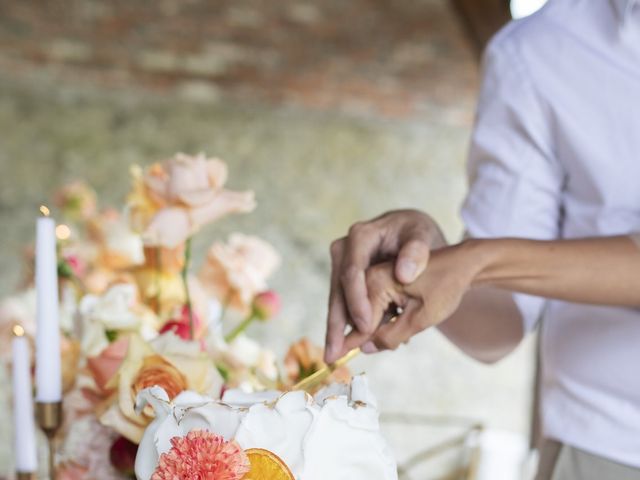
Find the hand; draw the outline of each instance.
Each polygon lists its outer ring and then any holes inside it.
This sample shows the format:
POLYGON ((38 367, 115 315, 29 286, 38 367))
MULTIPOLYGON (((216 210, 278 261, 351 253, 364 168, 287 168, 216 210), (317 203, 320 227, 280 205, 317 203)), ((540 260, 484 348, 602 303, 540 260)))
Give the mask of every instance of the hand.
POLYGON ((403 308, 403 313, 392 322, 381 324, 362 348, 367 354, 380 350, 393 350, 416 334, 430 327, 436 326, 451 316, 459 306, 463 296, 471 286, 481 268, 481 264, 463 244, 432 251, 429 266, 411 285, 401 285, 393 280, 393 265, 389 263, 380 264, 370 268, 366 275, 367 288, 372 309, 373 318, 381 318, 393 303, 403 308))
POLYGON ((370 221, 355 224, 351 228, 347 236, 336 241, 331 245, 332 271, 326 344, 325 360, 330 364, 349 350, 366 342, 375 330, 380 320, 373 317, 367 289, 365 273, 368 268, 383 261, 394 260, 392 278, 403 284, 413 282, 425 269, 429 260, 430 249, 444 246, 446 242, 437 224, 426 214, 413 210, 401 210, 387 213, 370 221), (345 331, 348 325, 354 328, 345 340, 345 331))

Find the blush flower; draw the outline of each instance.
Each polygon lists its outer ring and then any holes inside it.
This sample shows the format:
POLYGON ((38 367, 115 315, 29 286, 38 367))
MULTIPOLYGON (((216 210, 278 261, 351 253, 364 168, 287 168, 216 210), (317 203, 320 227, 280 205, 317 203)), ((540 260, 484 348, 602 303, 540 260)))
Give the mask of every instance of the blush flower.
POLYGON ((249 470, 250 466, 248 458, 240 446, 234 441, 225 441, 223 437, 204 430, 193 430, 184 437, 175 437, 171 439, 172 448, 160 456, 159 463, 150 480, 212 479, 221 480, 240 480, 249 470))
POLYGON ((134 227, 142 232, 146 245, 176 248, 203 226, 231 213, 251 212, 255 206, 253 192, 236 192, 224 188, 227 178, 227 165, 219 159, 208 158, 203 154, 192 156, 179 153, 172 158, 162 163, 157 163, 144 170, 133 169, 134 185, 133 191, 129 198, 131 220, 134 227))
POLYGON ((250 312, 253 301, 256 295, 267 290, 267 279, 278 267, 280 263, 280 258, 273 246, 261 239, 256 237, 236 233, 231 235, 227 243, 214 243, 210 248, 199 276, 203 286, 222 302, 244 313, 250 312))

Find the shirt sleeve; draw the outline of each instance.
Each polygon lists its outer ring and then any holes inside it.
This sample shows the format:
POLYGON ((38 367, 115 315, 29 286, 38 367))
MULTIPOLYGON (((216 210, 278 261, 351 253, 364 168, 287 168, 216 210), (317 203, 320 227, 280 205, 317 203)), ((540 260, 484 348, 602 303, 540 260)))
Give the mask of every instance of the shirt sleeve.
MULTIPOLYGON (((468 160, 469 192, 462 209, 462 215, 469 237, 485 238, 498 237, 520 237, 536 239, 557 239, 560 233, 562 192, 565 175, 553 153, 552 119, 548 109, 538 94, 525 66, 517 54, 517 49, 505 38, 497 37, 488 47, 483 62, 483 80, 468 160)), ((521 314, 527 331, 532 329, 542 313, 545 303, 545 299, 522 294, 513 294, 521 314)))

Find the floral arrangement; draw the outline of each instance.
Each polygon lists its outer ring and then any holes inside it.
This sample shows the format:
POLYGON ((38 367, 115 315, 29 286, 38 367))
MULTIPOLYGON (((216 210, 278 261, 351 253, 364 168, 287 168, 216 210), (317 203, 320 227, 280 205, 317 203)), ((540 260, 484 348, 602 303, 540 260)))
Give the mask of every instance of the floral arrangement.
MULTIPOLYGON (((250 213, 256 206, 253 193, 227 189, 227 165, 219 159, 178 154, 168 160, 145 167, 131 167, 132 188, 123 209, 102 208, 94 191, 81 180, 62 187, 55 196, 58 247, 65 423, 59 437, 59 479, 99 478, 103 480, 131 478, 136 451, 146 428, 156 416, 152 408, 135 409, 136 395, 151 387, 162 387, 170 401, 187 390, 217 400, 230 388, 248 392, 286 388, 322 367, 322 350, 304 339, 292 346, 284 360, 284 369, 280 369, 274 353, 246 335, 245 331, 252 322, 269 320, 280 312, 280 297, 269 288, 268 280, 280 264, 280 257, 272 246, 260 238, 235 233, 226 240, 213 242, 202 265, 192 266, 191 243, 193 236, 202 232, 207 225, 233 214, 250 213)), ((176 472, 189 472, 188 452, 206 459, 198 468, 218 468, 215 478, 239 479, 250 469, 247 457, 234 442, 226 442, 212 433, 195 431, 172 441, 172 450, 164 455, 153 479, 176 478, 176 472)), ((0 350, 7 353, 11 328, 18 322, 32 340, 35 332, 35 296, 31 282, 33 254, 26 251, 27 278, 20 292, 0 302, 0 350)), ((332 379, 350 380, 349 372, 338 369, 332 379)))

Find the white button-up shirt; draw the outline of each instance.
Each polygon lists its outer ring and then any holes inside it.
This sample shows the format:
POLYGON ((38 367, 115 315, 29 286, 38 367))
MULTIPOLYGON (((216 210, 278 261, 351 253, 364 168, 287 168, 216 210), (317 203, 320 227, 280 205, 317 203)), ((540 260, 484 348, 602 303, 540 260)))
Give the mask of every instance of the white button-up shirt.
MULTIPOLYGON (((640 0, 551 0, 544 8, 532 16, 510 23, 491 41, 484 58, 484 77, 470 153, 470 192, 462 211, 470 237, 508 236, 547 239, 617 235, 640 231, 640 0)), ((620 463, 640 467, 640 309, 591 306, 514 295, 529 330, 542 316, 542 418, 544 435, 620 463)))

